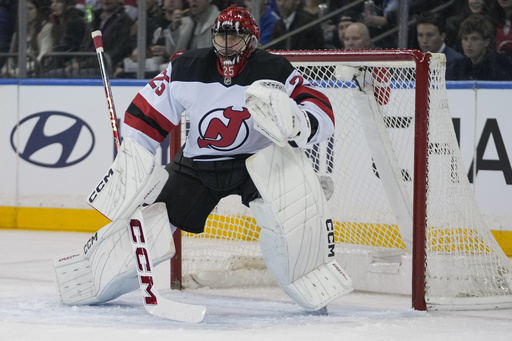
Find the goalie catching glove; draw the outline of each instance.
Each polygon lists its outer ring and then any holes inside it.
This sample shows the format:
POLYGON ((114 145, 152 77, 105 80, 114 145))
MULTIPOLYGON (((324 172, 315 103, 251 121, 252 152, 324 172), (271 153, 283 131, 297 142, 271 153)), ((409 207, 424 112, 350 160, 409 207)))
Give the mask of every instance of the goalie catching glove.
POLYGON ((246 105, 253 117, 255 129, 281 147, 285 145, 288 141, 292 142, 292 146, 305 147, 311 134, 311 125, 309 116, 294 100, 289 97, 283 84, 279 82, 271 80, 260 80, 255 82, 246 90, 245 95, 246 105))

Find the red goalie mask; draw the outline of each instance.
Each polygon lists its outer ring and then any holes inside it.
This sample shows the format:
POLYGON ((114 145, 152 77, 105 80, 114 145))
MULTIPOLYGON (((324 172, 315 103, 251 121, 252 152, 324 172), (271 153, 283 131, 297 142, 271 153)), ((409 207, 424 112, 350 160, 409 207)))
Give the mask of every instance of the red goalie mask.
POLYGON ((219 67, 222 74, 227 78, 232 78, 242 70, 251 54, 257 46, 260 31, 252 16, 246 9, 231 5, 230 7, 221 12, 215 21, 212 31, 212 42, 216 53, 219 58, 220 63, 219 67))

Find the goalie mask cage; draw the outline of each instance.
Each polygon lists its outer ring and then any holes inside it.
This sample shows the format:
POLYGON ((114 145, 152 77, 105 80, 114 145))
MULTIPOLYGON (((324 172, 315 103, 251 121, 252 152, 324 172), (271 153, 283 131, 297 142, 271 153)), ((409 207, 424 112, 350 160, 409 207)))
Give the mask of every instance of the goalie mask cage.
MULTIPOLYGON (((412 295, 413 309, 484 309, 512 307, 511 287, 512 283, 511 263, 495 240, 478 208, 462 162, 448 107, 445 83, 445 60, 443 54, 422 53, 416 50, 374 50, 370 51, 299 51, 277 52, 290 60, 303 76, 324 90, 332 102, 336 123, 335 134, 325 142, 306 150, 326 194, 335 228, 337 260, 353 279, 355 290, 412 295)), ((203 234, 195 235, 184 233, 178 239, 177 255, 171 262, 171 287, 222 287, 251 286, 274 283, 263 262, 258 243, 259 228, 249 209, 241 204, 239 197, 232 196, 222 200, 209 217, 203 234)), ((180 144, 180 136, 174 136, 175 146, 180 144)), ((184 121, 181 134, 186 134, 184 121)))

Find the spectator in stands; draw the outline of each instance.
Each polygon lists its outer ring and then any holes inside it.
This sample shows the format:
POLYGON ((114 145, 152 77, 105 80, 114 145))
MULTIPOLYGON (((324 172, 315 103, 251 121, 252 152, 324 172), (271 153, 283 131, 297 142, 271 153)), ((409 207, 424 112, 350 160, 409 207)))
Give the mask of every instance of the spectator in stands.
POLYGON ((53 24, 52 28, 53 52, 75 52, 79 50, 84 37, 85 29, 85 22, 77 9, 73 6, 75 1, 73 0, 52 0, 51 8, 52 14, 51 20, 53 24))
MULTIPOLYGON (((89 14, 88 11, 90 10, 93 12, 100 9, 101 5, 99 0, 75 0, 75 8, 79 10, 86 22, 93 18, 88 18, 89 14)), ((125 12, 133 21, 137 21, 138 9, 137 0, 118 0, 122 2, 125 12)))
MULTIPOLYGON (((399 11, 399 0, 373 0, 374 3, 373 10, 366 5, 361 13, 363 16, 363 22, 368 26, 371 37, 376 37, 396 27, 398 23, 399 11)), ((408 0, 408 14, 410 18, 417 14, 431 9, 442 3, 445 0, 408 0)), ((376 41, 377 45, 383 48, 396 48, 398 33, 385 36, 376 41)))
POLYGON ((123 6, 127 15, 135 22, 137 21, 138 13, 138 7, 137 0, 120 0, 123 2, 123 6))
POLYGON ((419 46, 423 52, 444 53, 446 57, 446 80, 458 80, 462 78, 462 69, 464 58, 464 56, 453 49, 446 45, 445 40, 446 35, 445 28, 445 20, 440 14, 431 12, 425 12, 417 17, 416 26, 416 33, 419 46))
MULTIPOLYGON (((267 43, 271 40, 272 32, 276 22, 280 17, 276 4, 276 0, 262 0, 260 4, 260 13, 259 17, 260 37, 259 42, 261 46, 267 43)), ((252 10, 251 5, 253 0, 245 0, 245 4, 247 9, 250 13, 254 14, 252 10)))
POLYGON ((354 11, 348 11, 342 13, 339 19, 337 26, 337 33, 332 41, 332 45, 328 46, 336 49, 344 49, 344 39, 345 31, 348 26, 353 23, 359 22, 358 14, 354 11))
MULTIPOLYGON (((170 57, 165 53, 164 38, 162 32, 168 23, 165 19, 157 0, 146 0, 146 36, 145 65, 145 73, 144 78, 152 78, 160 72, 160 65, 164 63, 167 65, 170 57), (153 50, 158 51, 153 54, 153 50)), ((119 78, 136 78, 138 69, 138 65, 139 51, 137 46, 138 42, 137 35, 133 35, 131 38, 132 51, 130 56, 123 59, 123 64, 117 65, 114 73, 114 77, 119 78)), ((179 3, 181 9, 182 0, 166 0, 167 6, 170 7, 169 3, 172 3, 172 9, 174 9, 174 3, 179 3)))
POLYGON ((496 0, 499 7, 498 16, 498 22, 496 32, 496 40, 495 44, 497 52, 505 54, 508 58, 512 60, 512 0, 496 0))
MULTIPOLYGON (((36 76, 38 65, 43 55, 50 51, 52 47, 52 38, 51 33, 52 25, 47 20, 42 8, 42 4, 40 0, 27 0, 27 7, 27 63, 26 68, 28 77, 36 76)), ((16 65, 17 60, 9 59, 6 64, 2 67, 1 74, 4 77, 15 77, 18 73, 18 69, 16 65)), ((18 51, 18 39, 17 32, 15 32, 11 40, 10 52, 15 53, 18 51)))
POLYGON ((303 3, 303 7, 304 11, 312 15, 315 19, 319 17, 319 5, 325 1, 321 0, 304 0, 303 3))
POLYGON ((162 71, 166 68, 171 57, 170 53, 175 47, 171 43, 173 42, 171 34, 171 27, 173 22, 177 20, 181 20, 181 18, 185 9, 183 0, 164 0, 162 9, 163 9, 162 15, 161 30, 157 28, 155 32, 153 32, 152 43, 149 53, 155 57, 161 56, 162 60, 162 64, 160 64, 160 71, 162 71), (167 47, 166 43, 169 44, 167 47))
MULTIPOLYGON (((300 8, 301 0, 276 0, 277 7, 281 16, 281 17, 276 23, 272 35, 272 40, 280 37, 313 21, 314 17, 300 8)), ((299 50, 320 49, 324 49, 324 40, 322 28, 318 24, 275 44, 270 47, 273 49, 299 50)))
POLYGON ((471 15, 461 23, 459 33, 466 60, 464 67, 463 79, 472 80, 512 80, 512 63, 509 59, 495 51, 493 43, 494 26, 487 18, 481 15, 471 15))
MULTIPOLYGON (((125 12, 124 8, 119 0, 99 0, 101 6, 99 10, 94 11, 94 15, 93 20, 89 27, 89 31, 101 30, 103 38, 103 44, 105 53, 110 61, 113 69, 122 62, 124 58, 129 56, 132 51, 130 42, 132 38, 131 36, 136 33, 134 23, 125 12)), ((92 58, 80 64, 76 59, 71 67, 71 73, 73 77, 96 77, 99 73, 99 69, 97 65, 97 61, 92 58)), ((91 39, 90 32, 85 33, 83 45, 83 51, 95 52, 95 48, 93 40, 91 39)))
POLYGON ((101 7, 98 0, 76 0, 75 3, 75 8, 77 8, 80 12, 84 14, 85 12, 86 7, 91 6, 93 10, 97 10, 101 7))
POLYGON ((260 18, 260 24, 259 22, 260 30, 260 38, 259 43, 263 45, 267 43, 271 40, 273 30, 277 21, 281 18, 277 7, 276 0, 267 0, 266 3, 265 10, 263 14, 260 18))
MULTIPOLYGON (((363 21, 369 30, 370 36, 374 37, 384 33, 396 26, 397 18, 396 11, 397 13, 397 0, 374 0, 374 6, 365 6, 365 7, 362 13, 363 21)), ((390 35, 379 41, 379 45, 383 48, 393 48, 397 47, 396 36, 390 35)))
POLYGON ((166 48, 170 56, 179 51, 212 46, 211 34, 211 30, 216 17, 221 13, 216 5, 212 4, 210 0, 189 0, 190 10, 185 17, 183 11, 176 11, 171 25, 171 36, 166 38, 166 48))
POLYGON ((373 44, 372 44, 368 27, 364 23, 358 22, 351 24, 347 26, 344 32, 344 37, 343 41, 345 49, 349 50, 360 49, 373 49, 378 48, 373 44))
POLYGON ((175 12, 180 12, 184 10, 185 9, 184 2, 183 0, 163 0, 162 9, 162 13, 163 25, 167 28, 169 28, 170 33, 170 29, 169 25, 174 21, 174 16, 175 12))
MULTIPOLYGON (((5 53, 9 52, 10 48, 10 44, 14 31, 14 26, 15 20, 13 11, 11 6, 14 6, 10 0, 0 0, 0 53, 5 53)), ((0 58, 0 70, 5 62, 6 58, 0 58)))
POLYGON ((460 40, 458 36, 458 32, 461 22, 469 16, 473 14, 480 14, 488 17, 489 20, 493 21, 496 13, 494 4, 496 0, 465 0, 461 9, 459 8, 459 13, 446 19, 446 34, 445 43, 450 47, 463 54, 463 52, 460 40))
MULTIPOLYGON (((52 48, 52 52, 58 52, 62 53, 69 52, 75 52, 79 51, 83 40, 86 28, 85 22, 78 9, 75 9, 75 0, 52 0, 51 5, 51 17, 52 27, 51 32, 53 44, 52 48)), ((63 56, 57 56, 50 58, 43 58, 41 62, 41 67, 44 72, 43 77, 67 77, 71 75, 66 74, 66 64, 70 61, 69 57, 63 56)))
POLYGON ((324 20, 319 24, 322 29, 324 38, 324 44, 326 49, 333 48, 333 44, 340 44, 337 35, 337 23, 338 17, 331 17, 327 19, 325 18, 329 13, 328 9, 328 5, 325 0, 322 0, 317 2, 315 1, 312 2, 316 4, 317 10, 317 14, 316 18, 323 18, 324 20))

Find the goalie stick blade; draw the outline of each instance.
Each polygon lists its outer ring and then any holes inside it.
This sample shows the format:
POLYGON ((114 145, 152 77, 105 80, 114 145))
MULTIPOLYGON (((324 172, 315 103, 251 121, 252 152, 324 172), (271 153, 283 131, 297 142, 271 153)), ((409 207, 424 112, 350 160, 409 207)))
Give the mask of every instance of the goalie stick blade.
POLYGON ((206 308, 200 305, 196 305, 178 302, 166 299, 159 295, 157 295, 158 304, 154 305, 145 304, 146 310, 153 315, 163 318, 176 321, 192 323, 198 323, 202 321, 204 317, 206 312, 206 308))
POLYGON ((172 320, 184 322, 197 323, 201 321, 204 317, 206 308, 202 306, 176 302, 165 298, 160 295, 153 278, 153 265, 150 254, 142 211, 139 206, 132 214, 128 228, 133 254, 135 261, 140 288, 142 292, 143 303, 146 310, 153 315, 172 320))

